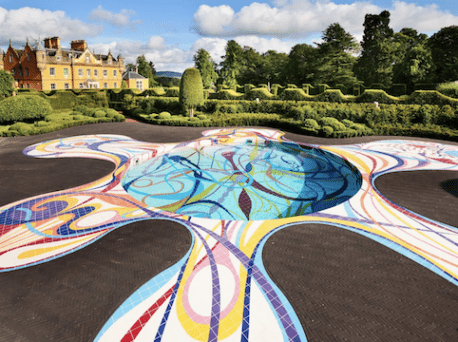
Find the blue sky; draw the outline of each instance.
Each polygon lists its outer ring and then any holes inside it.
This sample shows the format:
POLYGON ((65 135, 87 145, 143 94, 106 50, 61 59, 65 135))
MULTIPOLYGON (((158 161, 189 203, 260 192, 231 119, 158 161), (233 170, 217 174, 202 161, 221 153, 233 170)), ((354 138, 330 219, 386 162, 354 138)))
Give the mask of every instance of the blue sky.
POLYGON ((206 49, 217 63, 221 60, 227 41, 234 38, 241 46, 247 45, 262 53, 270 49, 288 53, 294 44, 303 43, 312 44, 320 39, 322 30, 337 21, 360 42, 362 37, 364 17, 366 13, 377 14, 384 10, 391 11, 391 27, 396 31, 408 26, 429 35, 447 26, 458 25, 458 4, 453 1, 430 1, 416 0, 390 1, 374 0, 370 1, 334 0, 270 0, 264 1, 188 0, 134 1, 97 1, 81 0, 77 2, 48 0, 44 1, 30 0, 10 1, 0 0, 0 45, 5 51, 10 38, 15 48, 21 48, 27 37, 34 39, 59 36, 63 47, 69 47, 71 40, 84 39, 88 42, 89 48, 97 53, 107 53, 109 49, 116 57, 121 51, 127 62, 134 62, 137 56, 144 54, 147 60, 153 61, 158 71, 182 71, 193 66, 193 56, 200 47, 206 49))

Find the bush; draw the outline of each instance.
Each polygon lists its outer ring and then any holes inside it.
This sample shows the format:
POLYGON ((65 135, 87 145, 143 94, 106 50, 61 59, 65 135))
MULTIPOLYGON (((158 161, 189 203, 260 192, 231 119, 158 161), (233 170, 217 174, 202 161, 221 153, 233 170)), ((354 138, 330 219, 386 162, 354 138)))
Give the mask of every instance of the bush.
POLYGON ((165 94, 166 97, 179 97, 180 92, 179 87, 171 87, 169 88, 168 88, 165 94))
POLYGON ((346 126, 338 120, 334 118, 330 117, 323 117, 317 120, 321 126, 328 126, 332 128, 334 132, 335 131, 344 131, 346 130, 346 126))
POLYGON ((201 115, 197 115, 197 118, 200 120, 208 120, 208 117, 205 115, 203 114, 199 114, 201 115))
POLYGON ((269 92, 267 88, 254 88, 249 91, 249 92, 245 94, 245 99, 249 100, 253 100, 257 99, 264 100, 272 99, 274 96, 269 92))
POLYGON ((171 114, 168 112, 162 112, 158 115, 157 119, 169 119, 171 118, 171 114))
POLYGON ((293 88, 287 87, 289 88, 284 89, 280 95, 280 98, 284 100, 295 101, 303 101, 309 99, 309 98, 303 89, 297 88, 293 88))
POLYGON ((349 101, 346 98, 339 89, 327 89, 322 93, 314 97, 314 101, 321 102, 325 102, 340 103, 349 101))
POLYGON ((52 113, 52 108, 48 101, 38 96, 30 95, 23 95, 7 98, 0 102, 0 122, 24 121, 30 119, 41 119, 47 114, 52 113))
POLYGON ((101 110, 96 110, 94 113, 94 117, 97 118, 101 118, 106 117, 106 113, 107 114, 105 111, 101 110))
POLYGON ((304 122, 304 127, 309 130, 311 130, 316 132, 320 129, 320 125, 318 124, 316 120, 312 119, 305 119, 304 122))
POLYGON ((244 94, 242 93, 238 93, 231 89, 223 90, 222 90, 214 95, 221 100, 234 100, 238 99, 243 98, 244 94))
POLYGON ((399 101, 400 100, 395 97, 388 95, 384 90, 380 90, 366 89, 362 95, 358 96, 355 98, 355 102, 360 103, 370 103, 377 102, 380 104, 395 104, 399 102, 399 101))
POLYGON ((326 137, 330 137, 332 136, 334 131, 332 127, 328 126, 323 126, 322 128, 322 132, 326 137))

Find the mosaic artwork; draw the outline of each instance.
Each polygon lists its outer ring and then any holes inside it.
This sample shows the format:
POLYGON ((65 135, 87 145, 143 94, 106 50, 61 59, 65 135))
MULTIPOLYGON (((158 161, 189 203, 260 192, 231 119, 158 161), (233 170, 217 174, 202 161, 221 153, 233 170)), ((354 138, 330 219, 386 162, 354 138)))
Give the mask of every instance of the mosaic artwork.
POLYGON ((299 144, 286 140, 280 131, 255 129, 219 129, 204 132, 204 137, 194 141, 176 144, 158 144, 141 142, 120 135, 100 135, 72 137, 37 144, 24 149, 24 155, 40 158, 85 157, 112 161, 117 167, 108 176, 84 186, 22 200, 0 208, 0 269, 5 272, 46 262, 83 248, 113 230, 138 220, 167 219, 183 224, 192 234, 192 247, 177 264, 155 276, 140 288, 116 310, 96 337, 95 341, 306 341, 306 334, 289 302, 269 277, 263 265, 261 254, 266 240, 278 230, 299 223, 320 223, 329 224, 356 232, 387 246, 426 267, 458 286, 458 229, 418 215, 387 200, 374 186, 375 178, 385 173, 415 170, 458 170, 458 147, 444 144, 410 141, 380 141, 355 145, 325 146, 299 144))

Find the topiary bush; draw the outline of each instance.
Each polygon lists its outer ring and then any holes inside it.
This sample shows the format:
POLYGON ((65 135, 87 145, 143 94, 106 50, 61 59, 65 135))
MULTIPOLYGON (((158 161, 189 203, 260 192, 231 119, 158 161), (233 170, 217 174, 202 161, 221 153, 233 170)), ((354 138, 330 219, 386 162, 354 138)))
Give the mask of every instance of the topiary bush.
POLYGON ((346 126, 338 120, 334 118, 330 117, 323 117, 317 120, 321 126, 327 126, 332 127, 333 131, 344 131, 346 130, 346 126))
POLYGON ((279 96, 282 100, 291 101, 303 101, 309 99, 309 98, 303 89, 299 88, 295 87, 297 88, 287 88, 283 90, 279 96))
POLYGON ((157 116, 157 119, 162 119, 160 120, 169 119, 171 118, 171 114, 168 112, 164 112, 166 111, 162 112, 157 116))
POLYGON ((97 118, 101 118, 106 117, 106 113, 107 114, 105 111, 101 110, 96 110, 94 113, 94 117, 97 118))
POLYGON ((180 92, 180 88, 178 87, 169 87, 165 93, 165 96, 168 97, 179 97, 180 92))
POLYGON ((328 126, 323 126, 321 130, 321 131, 326 137, 330 137, 332 136, 334 131, 332 127, 328 126))
POLYGON ((189 110, 189 116, 193 118, 193 113, 196 108, 204 104, 203 93, 203 85, 201 76, 200 71, 196 68, 189 68, 184 71, 180 81, 179 96, 179 101, 185 110, 189 110))
POLYGON ((245 99, 248 100, 253 100, 257 99, 262 100, 269 100, 275 97, 269 92, 267 88, 254 88, 249 91, 249 92, 245 94, 245 99))
POLYGON ((38 96, 30 95, 22 95, 7 98, 0 102, 0 122, 5 122, 22 121, 32 119, 41 119, 47 114, 51 113, 53 110, 48 101, 38 96))

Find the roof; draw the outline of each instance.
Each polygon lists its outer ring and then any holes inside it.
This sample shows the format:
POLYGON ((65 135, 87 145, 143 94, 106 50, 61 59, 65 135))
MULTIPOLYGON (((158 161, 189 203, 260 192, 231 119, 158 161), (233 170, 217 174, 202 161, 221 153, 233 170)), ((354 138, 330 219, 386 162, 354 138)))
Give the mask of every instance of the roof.
POLYGON ((123 73, 122 78, 125 79, 147 79, 147 78, 135 72, 131 71, 127 71, 123 73))

